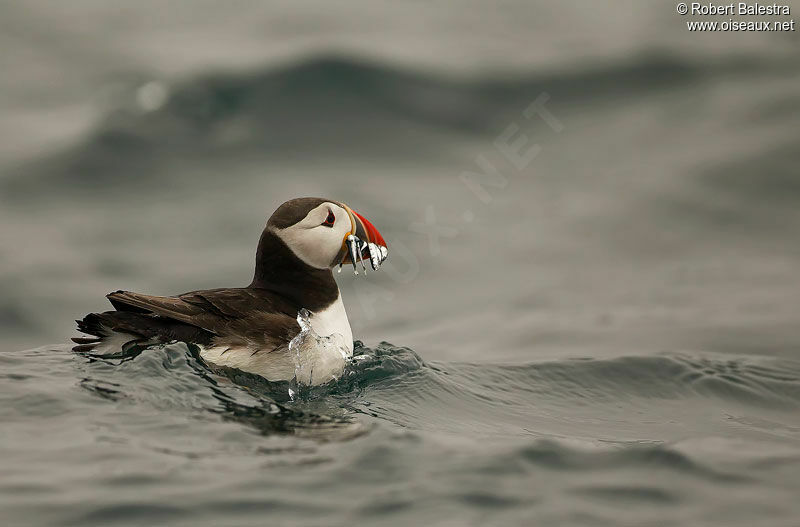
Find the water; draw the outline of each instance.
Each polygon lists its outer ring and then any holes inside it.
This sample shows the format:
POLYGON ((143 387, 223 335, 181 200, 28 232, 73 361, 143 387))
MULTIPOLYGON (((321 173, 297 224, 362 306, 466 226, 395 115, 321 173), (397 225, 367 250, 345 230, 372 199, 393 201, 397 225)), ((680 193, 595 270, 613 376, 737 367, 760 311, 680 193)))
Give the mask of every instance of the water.
POLYGON ((344 525, 797 525, 800 451, 800 286, 798 282, 800 66, 794 35, 686 33, 673 7, 652 1, 589 9, 584 2, 475 3, 456 12, 442 4, 370 7, 351 1, 323 17, 287 2, 225 9, 214 3, 180 4, 155 16, 151 2, 109 7, 89 0, 65 7, 35 2, 0 7, 3 76, 0 87, 0 414, 0 523, 7 525, 344 525), (256 243, 268 215, 284 200, 306 194, 346 201, 379 227, 391 250, 379 272, 337 275, 356 339, 357 358, 334 385, 296 390, 235 371, 210 369, 183 343, 149 349, 136 355, 97 359, 70 352, 75 317, 108 307, 102 295, 121 288, 159 295, 249 283, 256 243), (490 184, 476 190, 467 180, 489 163, 496 170, 490 184), (497 146, 520 137, 528 136, 521 157, 505 156, 497 146), (550 113, 525 112, 536 101, 550 113))
POLYGON ((210 370, 183 344, 161 346, 116 361, 92 359, 51 347, 2 355, 3 458, 10 459, 2 481, 3 513, 17 525, 44 523, 89 525, 157 523, 184 524, 342 524, 356 520, 389 524, 441 520, 522 524, 532 518, 548 523, 673 524, 789 524, 787 506, 797 491, 797 409, 800 404, 800 361, 689 354, 547 361, 515 365, 427 362, 412 350, 383 343, 373 349, 357 345, 359 357, 339 382, 307 392, 291 402, 283 388, 244 374, 221 375, 210 370))

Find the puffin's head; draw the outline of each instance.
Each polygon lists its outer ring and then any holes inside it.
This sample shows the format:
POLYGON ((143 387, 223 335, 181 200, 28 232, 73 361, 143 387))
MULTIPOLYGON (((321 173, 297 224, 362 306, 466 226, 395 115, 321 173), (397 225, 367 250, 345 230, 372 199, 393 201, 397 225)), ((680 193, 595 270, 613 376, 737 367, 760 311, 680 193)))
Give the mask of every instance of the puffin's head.
POLYGON ((346 263, 355 264, 360 261, 365 270, 367 261, 376 270, 386 258, 388 253, 387 244, 377 229, 365 218, 343 203, 320 198, 296 198, 283 203, 272 215, 268 221, 266 228, 280 238, 299 259, 314 268, 325 269, 346 263))

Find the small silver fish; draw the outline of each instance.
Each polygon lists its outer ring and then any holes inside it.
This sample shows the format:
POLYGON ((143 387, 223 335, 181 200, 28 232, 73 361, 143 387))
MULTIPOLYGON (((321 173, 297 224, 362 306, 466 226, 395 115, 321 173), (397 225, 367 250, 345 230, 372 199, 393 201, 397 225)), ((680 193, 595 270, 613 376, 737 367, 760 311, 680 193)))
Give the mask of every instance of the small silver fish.
POLYGON ((354 270, 354 274, 358 275, 357 263, 358 259, 358 243, 359 239, 351 234, 346 237, 346 243, 348 250, 352 263, 354 270))

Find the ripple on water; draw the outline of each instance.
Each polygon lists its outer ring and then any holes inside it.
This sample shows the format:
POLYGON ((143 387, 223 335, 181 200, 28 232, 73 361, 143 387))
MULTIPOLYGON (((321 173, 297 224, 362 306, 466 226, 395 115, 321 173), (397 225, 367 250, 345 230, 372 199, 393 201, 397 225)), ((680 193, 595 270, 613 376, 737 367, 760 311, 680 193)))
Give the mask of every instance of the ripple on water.
MULTIPOLYGON (((590 360, 565 360, 513 365, 424 362, 413 350, 382 343, 372 349, 357 343, 356 358, 339 381, 302 391, 294 402, 288 398, 288 383, 272 383, 242 372, 207 367, 190 345, 170 344, 114 357, 79 356, 60 348, 3 358, 0 398, 8 418, 18 424, 14 446, 26 466, 46 471, 57 465, 86 484, 71 487, 70 503, 86 503, 86 496, 95 493, 87 467, 104 474, 98 484, 116 493, 100 493, 96 503, 63 513, 65 522, 100 525, 126 513, 135 521, 167 522, 188 521, 207 514, 227 518, 283 514, 303 507, 296 497, 324 492, 326 502, 304 508, 309 518, 327 514, 328 509, 367 517, 402 518, 425 511, 433 516, 444 507, 460 507, 477 515, 519 513, 526 517, 533 508, 548 507, 556 491, 575 500, 574 515, 603 519, 611 506, 668 507, 698 502, 694 492, 736 493, 763 483, 766 474, 786 471, 784 460, 796 460, 796 426, 780 418, 796 413, 800 367, 793 362, 697 353, 590 360), (737 460, 734 447, 718 448, 704 438, 696 449, 682 438, 722 437, 741 430, 784 440, 781 457, 737 460), (58 426, 73 431, 69 441, 47 439, 54 450, 42 453, 32 446, 28 427, 37 427, 39 407, 51 405, 60 412, 58 426), (195 506, 178 496, 157 500, 166 489, 185 487, 190 494, 202 495, 205 505, 195 506), (31 415, 9 415, 8 402, 20 397, 16 404, 30 404, 31 415), (142 496, 141 504, 119 499, 120 490, 142 496), (44 365, 31 374, 30 360, 44 365)), ((22 500, 37 500, 39 486, 27 492, 25 479, 10 480, 2 487, 22 500)))
MULTIPOLYGON (((687 355, 631 356, 600 360, 563 360, 517 365, 454 363, 426 363, 412 350, 384 342, 371 349, 357 341, 354 359, 338 381, 315 387, 303 387, 296 402, 289 400, 290 383, 271 383, 258 376, 227 368, 209 368, 199 357, 196 348, 182 344, 169 344, 111 357, 87 357, 81 367, 83 377, 78 386, 107 401, 149 405, 162 410, 211 412, 231 421, 245 423, 265 434, 293 434, 322 439, 339 434, 343 440, 366 432, 370 426, 357 416, 382 419, 403 427, 477 433, 503 433, 559 435, 569 419, 590 423, 602 412, 606 421, 618 418, 621 434, 598 438, 609 440, 645 440, 653 437, 635 434, 635 427, 648 423, 649 416, 643 413, 640 424, 631 417, 661 399, 664 409, 677 408, 687 400, 714 399, 749 407, 796 408, 800 403, 800 362, 745 358, 726 358, 709 354, 687 355), (552 428, 536 426, 543 423, 556 425, 552 428)), ((5 375, 20 375, 12 370, 5 375)))

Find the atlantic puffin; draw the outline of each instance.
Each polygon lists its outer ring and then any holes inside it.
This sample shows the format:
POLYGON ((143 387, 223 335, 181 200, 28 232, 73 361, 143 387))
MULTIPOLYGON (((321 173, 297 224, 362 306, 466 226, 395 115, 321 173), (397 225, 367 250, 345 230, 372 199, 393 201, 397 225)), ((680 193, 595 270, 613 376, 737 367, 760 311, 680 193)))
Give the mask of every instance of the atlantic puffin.
MULTIPOLYGON (((365 274, 368 266, 376 271, 388 256, 388 246, 379 231, 365 218, 343 203, 328 199, 306 197, 289 200, 278 207, 266 223, 257 248, 254 277, 249 286, 194 291, 175 296, 155 296, 118 290, 107 295, 115 311, 92 313, 77 321, 78 330, 92 337, 73 337, 76 352, 126 351, 159 343, 184 342, 196 345, 202 358, 212 365, 234 368, 259 375, 270 381, 288 381, 295 378, 297 362, 289 350, 289 344, 302 329, 298 314, 303 312, 315 333, 322 337, 337 335, 343 344, 343 349, 332 352, 323 350, 319 353, 339 353, 340 357, 321 357, 320 364, 333 371, 341 369, 342 364, 353 352, 352 331, 332 269, 343 264, 352 264, 357 275, 359 265, 365 274)), ((318 372, 310 382, 315 385, 331 378, 331 372, 318 372)))

